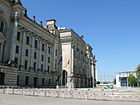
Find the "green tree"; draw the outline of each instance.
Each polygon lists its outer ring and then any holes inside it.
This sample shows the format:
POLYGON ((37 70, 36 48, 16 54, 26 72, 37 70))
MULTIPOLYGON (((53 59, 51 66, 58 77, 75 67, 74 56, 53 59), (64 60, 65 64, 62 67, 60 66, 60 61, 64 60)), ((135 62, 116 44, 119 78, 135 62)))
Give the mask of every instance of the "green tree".
POLYGON ((136 69, 137 81, 137 85, 140 86, 140 64, 139 64, 136 69))
POLYGON ((134 75, 130 74, 128 77, 128 83, 131 84, 129 85, 134 87, 136 84, 137 86, 137 79, 134 75))

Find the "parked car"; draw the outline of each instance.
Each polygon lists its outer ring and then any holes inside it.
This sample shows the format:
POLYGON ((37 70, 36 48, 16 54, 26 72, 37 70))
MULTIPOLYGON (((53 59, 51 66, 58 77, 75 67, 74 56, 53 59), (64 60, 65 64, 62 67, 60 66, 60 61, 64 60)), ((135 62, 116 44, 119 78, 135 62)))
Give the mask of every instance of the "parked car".
POLYGON ((103 89, 113 89, 113 85, 107 85, 103 87, 105 88, 103 89))

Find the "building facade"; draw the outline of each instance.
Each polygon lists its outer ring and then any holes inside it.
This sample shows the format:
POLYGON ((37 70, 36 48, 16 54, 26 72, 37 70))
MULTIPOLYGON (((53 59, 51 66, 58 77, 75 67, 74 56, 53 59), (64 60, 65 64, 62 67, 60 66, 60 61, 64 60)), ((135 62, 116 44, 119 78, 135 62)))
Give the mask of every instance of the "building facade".
POLYGON ((83 40, 83 36, 79 36, 76 32, 75 33, 72 29, 60 28, 60 35, 62 46, 62 58, 63 56, 62 63, 62 85, 65 85, 66 87, 73 88, 78 88, 93 87, 93 84, 95 87, 96 78, 92 78, 97 76, 94 75, 96 74, 95 71, 96 60, 94 55, 92 53, 92 47, 83 40))
POLYGON ((30 86, 56 86, 57 73, 58 75, 62 67, 58 64, 58 60, 61 56, 61 47, 59 35, 59 31, 57 31, 56 27, 51 26, 51 22, 55 22, 52 20, 48 20, 45 29, 41 24, 37 24, 35 20, 35 16, 33 19, 28 18, 26 9, 22 6, 21 2, 17 0, 13 1, 14 0, 1 0, 0 3, 0 56, 0 69, 1 85, 9 85, 30 86))
POLYGON ((13 86, 36 87, 55 87, 56 85, 68 87, 90 87, 95 86, 96 81, 95 70, 96 61, 95 57, 92 53, 92 47, 88 44, 86 44, 84 40, 77 35, 73 30, 60 29, 55 25, 56 21, 54 19, 46 21, 46 25, 45 28, 42 24, 42 20, 39 25, 35 20, 35 16, 31 20, 27 15, 27 11, 21 4, 20 0, 0 0, 0 85, 13 86))
POLYGON ((116 87, 127 87, 131 85, 128 83, 128 77, 131 75, 135 76, 136 77, 137 77, 136 72, 135 70, 127 70, 129 71, 119 72, 117 73, 116 78, 116 87))

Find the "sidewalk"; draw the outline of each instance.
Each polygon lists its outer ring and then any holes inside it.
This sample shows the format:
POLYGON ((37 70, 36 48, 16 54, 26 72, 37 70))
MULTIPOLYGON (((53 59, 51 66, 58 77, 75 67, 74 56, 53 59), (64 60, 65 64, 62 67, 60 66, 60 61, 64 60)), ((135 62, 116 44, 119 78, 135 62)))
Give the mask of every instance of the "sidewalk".
POLYGON ((140 103, 138 102, 131 102, 115 101, 102 101, 88 100, 84 100, 78 99, 80 100, 74 99, 68 99, 58 98, 42 97, 30 96, 14 95, 4 94, 0 94, 0 105, 140 105, 140 103))
POLYGON ((114 101, 125 101, 140 102, 140 91, 136 89, 134 90, 128 88, 122 89, 105 89, 107 90, 99 89, 43 89, 39 88, 41 89, 33 88, 7 88, 9 87, 1 89, 0 90, 0 94, 11 94, 20 95, 33 96, 48 97, 65 98, 73 99, 90 100, 98 100, 105 101, 103 100, 114 101))

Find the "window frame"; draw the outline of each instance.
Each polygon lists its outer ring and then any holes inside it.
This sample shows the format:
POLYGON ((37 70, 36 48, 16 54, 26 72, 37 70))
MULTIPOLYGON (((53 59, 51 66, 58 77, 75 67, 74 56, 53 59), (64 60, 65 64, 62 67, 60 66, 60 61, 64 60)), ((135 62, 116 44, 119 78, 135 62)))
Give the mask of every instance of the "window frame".
POLYGON ((30 43, 30 37, 28 36, 26 36, 26 44, 29 45, 30 43))
POLYGON ((0 23, 0 32, 4 32, 4 22, 2 20, 0 23))
POLYGON ((21 37, 21 32, 19 31, 17 31, 17 40, 20 41, 21 37))
POLYGON ((38 42, 39 41, 35 40, 34 47, 37 48, 38 46, 38 42))
POLYGON ((20 46, 16 45, 15 53, 18 54, 19 54, 19 47, 20 46))

